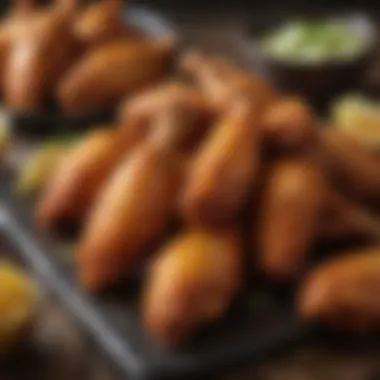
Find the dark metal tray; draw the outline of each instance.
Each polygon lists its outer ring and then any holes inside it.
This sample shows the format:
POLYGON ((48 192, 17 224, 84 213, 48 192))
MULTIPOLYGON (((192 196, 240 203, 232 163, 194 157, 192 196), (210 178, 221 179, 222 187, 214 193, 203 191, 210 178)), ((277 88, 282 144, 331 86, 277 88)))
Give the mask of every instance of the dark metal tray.
MULTIPOLYGON (((189 347, 181 351, 170 350, 161 346, 148 335, 141 323, 139 312, 139 281, 129 281, 111 292, 98 296, 87 295, 77 284, 74 268, 67 252, 74 243, 40 233, 35 228, 33 221, 33 201, 20 199, 12 194, 12 174, 0 167, 0 226, 23 257, 35 270, 46 284, 81 323, 84 328, 110 359, 115 363, 121 374, 129 379, 143 380, 148 379, 161 380, 209 377, 223 371, 232 370, 245 363, 252 363, 274 353, 297 341, 310 337, 314 329, 300 324, 293 312, 291 298, 272 289, 256 285, 237 301, 227 317, 202 331, 189 347), (269 303, 258 308, 259 299, 263 294, 269 303)), ((247 58, 240 28, 237 22, 224 24, 223 32, 210 21, 207 30, 196 25, 183 23, 180 34, 182 46, 196 45, 207 50, 222 52, 233 56, 242 63, 250 62, 247 58)), ((167 23, 163 23, 162 18, 149 11, 133 8, 128 12, 131 17, 151 34, 173 34, 178 30, 167 23)), ((50 128, 55 124, 54 131, 70 128, 73 124, 52 118, 44 124, 50 128)), ((23 129, 32 129, 33 119, 27 118, 23 129)))
MULTIPOLYGON (((110 122, 113 118, 115 111, 110 109, 104 110, 99 110, 92 114, 77 116, 65 116, 55 105, 51 105, 40 111, 32 114, 15 113, 10 110, 9 113, 14 130, 20 135, 34 136, 49 135, 59 132, 72 132, 81 131, 97 124, 110 122)), ((125 18, 131 26, 149 36, 175 36, 174 29, 172 25, 163 17, 159 14, 141 6, 128 6, 125 11, 125 18)))
POLYGON ((0 205, 0 227, 25 260, 34 270, 45 284, 74 315, 124 375, 131 379, 172 379, 198 378, 234 369, 239 365, 257 360, 274 353, 281 348, 309 336, 312 328, 300 324, 293 312, 289 298, 279 297, 267 291, 266 298, 270 300, 269 305, 262 305, 261 309, 252 306, 254 299, 267 290, 256 289, 238 301, 229 316, 202 332, 186 350, 176 351, 162 347, 147 334, 140 322, 138 299, 139 287, 129 283, 124 284, 113 292, 99 296, 92 296, 82 291, 76 282, 74 268, 67 252, 72 246, 72 242, 59 241, 55 238, 41 234, 35 229, 32 216, 33 202, 16 198, 12 193, 12 175, 1 168, 0 205))

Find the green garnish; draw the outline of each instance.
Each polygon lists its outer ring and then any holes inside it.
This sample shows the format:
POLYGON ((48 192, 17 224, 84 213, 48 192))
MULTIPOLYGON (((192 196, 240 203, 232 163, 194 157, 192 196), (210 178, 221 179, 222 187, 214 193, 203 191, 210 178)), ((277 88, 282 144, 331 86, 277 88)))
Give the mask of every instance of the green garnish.
POLYGON ((295 61, 309 63, 316 63, 330 61, 348 60, 354 58, 365 51, 368 46, 368 41, 355 30, 346 23, 342 21, 334 21, 295 21, 288 23, 266 36, 261 43, 262 50, 271 57, 287 61, 295 61))
POLYGON ((36 150, 28 159, 19 173, 16 184, 16 194, 23 196, 27 196, 34 193, 44 187, 45 184, 57 166, 64 155, 66 154, 72 143, 76 140, 74 136, 70 135, 65 136, 55 137, 55 138, 44 143, 39 147, 36 150))

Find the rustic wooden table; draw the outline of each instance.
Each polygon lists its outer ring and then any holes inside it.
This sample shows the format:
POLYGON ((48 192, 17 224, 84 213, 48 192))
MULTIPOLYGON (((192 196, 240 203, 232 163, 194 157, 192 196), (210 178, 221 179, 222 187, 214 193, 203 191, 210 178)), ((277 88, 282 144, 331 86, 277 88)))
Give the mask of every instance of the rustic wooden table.
MULTIPOLYGON (((6 362, 0 363, 0 380, 122 380, 116 374, 111 366, 92 346, 83 333, 75 324, 71 317, 58 305, 49 298, 45 304, 33 338, 30 344, 21 350, 6 362)), ((380 345, 375 346, 366 344, 356 345, 341 345, 311 344, 294 348, 258 365, 221 377, 221 380, 357 380, 380 380, 380 345)))

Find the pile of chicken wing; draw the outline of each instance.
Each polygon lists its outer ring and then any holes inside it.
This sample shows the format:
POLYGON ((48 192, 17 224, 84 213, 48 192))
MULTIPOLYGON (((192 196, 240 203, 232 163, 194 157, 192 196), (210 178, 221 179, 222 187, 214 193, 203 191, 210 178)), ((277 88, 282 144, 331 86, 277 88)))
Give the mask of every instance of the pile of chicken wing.
POLYGON ((123 0, 101 0, 90 5, 80 4, 79 0, 56 0, 49 6, 41 8, 34 4, 35 0, 14 0, 12 8, 0 25, 0 88, 5 105, 10 109, 25 113, 35 112, 42 109, 49 103, 57 104, 64 113, 70 115, 87 114, 108 108, 128 95, 156 82, 167 73, 173 53, 174 43, 170 38, 151 38, 125 24, 123 15, 124 5, 123 0))
POLYGON ((185 53, 180 59, 177 78, 154 86, 126 100, 122 105, 115 128, 98 128, 78 142, 62 160, 41 195, 36 208, 36 218, 39 228, 51 230, 71 222, 82 227, 74 256, 79 280, 88 291, 97 292, 125 278, 138 265, 150 257, 143 299, 143 319, 150 332, 163 342, 176 345, 186 342, 199 327, 223 316, 240 290, 247 274, 243 263, 249 262, 260 275, 277 284, 300 283, 296 303, 300 317, 308 321, 322 321, 355 330, 368 331, 380 326, 380 220, 375 210, 380 203, 380 159, 376 153, 337 129, 321 124, 311 107, 302 99, 281 94, 259 77, 215 56, 194 51, 185 53), (317 265, 312 251, 318 242, 331 243, 354 238, 366 243, 366 247, 339 256, 334 255, 317 265))

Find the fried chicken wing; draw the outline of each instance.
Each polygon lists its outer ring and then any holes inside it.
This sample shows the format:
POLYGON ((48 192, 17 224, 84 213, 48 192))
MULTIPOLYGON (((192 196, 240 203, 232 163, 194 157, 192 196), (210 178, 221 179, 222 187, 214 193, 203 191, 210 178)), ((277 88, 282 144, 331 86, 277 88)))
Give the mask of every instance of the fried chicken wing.
POLYGON ((379 155, 368 147, 341 131, 334 128, 325 127, 320 129, 319 138, 319 142, 317 146, 318 153, 324 165, 325 170, 340 190, 367 204, 377 206, 380 204, 380 159, 379 155))
POLYGON ((50 180, 39 201, 36 210, 36 214, 37 224, 42 228, 47 229, 51 229, 61 224, 61 222, 76 222, 81 220, 87 213, 98 193, 100 188, 106 181, 127 148, 124 143, 115 130, 109 129, 98 129, 91 133, 76 144, 63 159, 50 180))
POLYGON ((149 121, 142 127, 135 118, 129 118, 123 126, 116 131, 112 130, 104 130, 96 131, 83 138, 70 152, 56 171, 45 192, 37 208, 37 215, 38 224, 44 228, 51 228, 58 224, 61 220, 69 222, 72 220, 81 221, 93 203, 94 199, 121 159, 139 145, 149 138, 164 140, 159 144, 166 144, 171 148, 186 152, 188 147, 194 145, 204 133, 205 129, 201 121, 202 115, 195 104, 193 110, 190 106, 188 109, 175 107, 156 109, 156 113, 149 115, 149 121))
POLYGON ((323 176, 318 167, 306 157, 297 156, 295 157, 283 158, 272 164, 268 171, 266 182, 263 186, 257 221, 254 225, 254 244, 258 249, 258 259, 261 270, 270 278, 277 281, 285 281, 295 279, 303 269, 307 259, 309 251, 317 236, 319 218, 321 212, 324 188, 325 184, 323 176))
POLYGON ((340 328, 361 332, 367 332, 372 331, 380 326, 380 301, 378 296, 380 291, 380 246, 345 253, 341 256, 332 258, 321 264, 308 275, 301 285, 298 297, 298 308, 300 316, 307 321, 323 321, 340 328))
POLYGON ((181 198, 181 207, 188 222, 207 226, 223 224, 232 220, 247 200, 251 189, 255 182, 260 163, 260 143, 258 131, 258 113, 256 108, 248 101, 243 100, 238 102, 228 110, 220 122, 214 128, 201 146, 194 160, 190 165, 189 174, 181 198))
POLYGON ((275 149, 285 150, 306 149, 314 138, 316 133, 317 118, 310 106, 301 99, 295 98, 284 98, 275 103, 267 109, 264 114, 261 126, 264 140, 268 144, 275 149))
POLYGON ((319 238, 323 241, 339 241, 358 238, 373 241, 380 241, 380 220, 378 216, 374 214, 359 203, 352 200, 337 191, 331 187, 327 187, 321 220, 319 224, 319 238))
POLYGON ((18 28, 20 28, 23 22, 32 14, 35 9, 35 0, 19 0, 17 1, 13 1, 13 5, 8 14, 1 22, 0 29, 0 86, 1 90, 3 87, 6 63, 8 58, 14 35, 18 28))
POLYGON ((238 98, 245 97, 252 98, 262 109, 277 99, 277 94, 259 77, 235 67, 230 63, 217 57, 208 57, 196 51, 190 51, 183 56, 180 65, 181 69, 192 77, 202 90, 209 101, 211 106, 218 112, 222 112, 232 103, 238 98))
POLYGON ((174 152, 182 153, 186 156, 191 156, 193 151, 203 136, 205 131, 204 124, 200 122, 200 114, 195 110, 178 107, 175 105, 167 108, 163 108, 151 121, 151 130, 148 134, 148 139, 162 148, 174 152))
POLYGON ((207 132, 212 116, 207 104, 198 90, 191 86, 177 81, 162 84, 126 100, 121 104, 119 115, 119 122, 121 126, 122 133, 126 136, 141 134, 145 134, 152 124, 152 120, 159 114, 166 110, 173 109, 177 109, 184 117, 191 118, 193 121, 189 127, 193 133, 188 134, 188 140, 185 145, 190 148, 196 144, 203 135, 207 132))
POLYGON ((12 44, 4 70, 4 91, 5 101, 8 107, 25 112, 34 111, 43 106, 48 97, 52 95, 55 84, 72 62, 76 55, 76 45, 69 30, 70 20, 67 14, 54 8, 41 11, 28 17, 13 31, 12 44))
POLYGON ((111 106, 125 96, 133 93, 163 77, 169 67, 170 60, 173 54, 173 41, 165 39, 156 41, 115 41, 101 46, 87 53, 62 79, 58 87, 58 98, 63 109, 70 113, 87 113, 97 109, 111 106))
POLYGON ((200 230, 190 230, 182 233, 164 245, 150 269, 143 303, 144 307, 143 316, 145 322, 151 333, 164 343, 171 345, 178 345, 189 339, 191 334, 203 325, 219 318, 226 312, 239 289, 242 281, 242 249, 238 234, 231 230, 212 231, 200 230))
POLYGON ((165 113, 165 118, 156 121, 164 124, 166 133, 154 136, 141 145, 136 147, 122 162, 103 189, 88 220, 77 254, 77 258, 80 278, 85 287, 94 291, 113 284, 129 272, 132 268, 144 255, 143 250, 163 234, 174 214, 176 207, 176 200, 183 173, 185 162, 181 154, 175 151, 173 142, 177 139, 171 132, 183 129, 173 127, 170 122, 177 123, 184 120, 174 117, 170 120, 165 113))
POLYGON ((138 36, 137 31, 132 30, 132 28, 127 26, 123 17, 124 11, 124 2, 121 0, 101 0, 90 5, 81 12, 74 21, 74 34, 84 47, 91 47, 121 38, 142 38, 142 36, 138 36))

